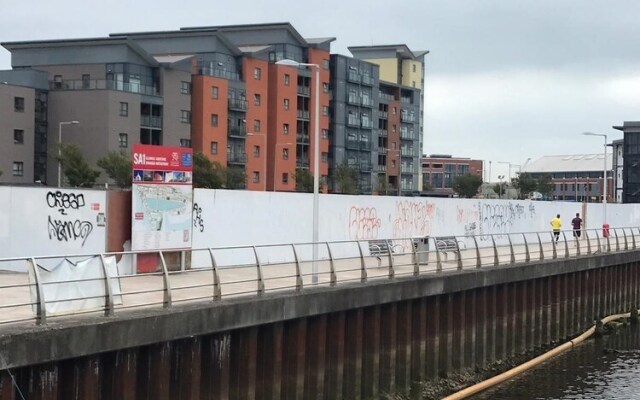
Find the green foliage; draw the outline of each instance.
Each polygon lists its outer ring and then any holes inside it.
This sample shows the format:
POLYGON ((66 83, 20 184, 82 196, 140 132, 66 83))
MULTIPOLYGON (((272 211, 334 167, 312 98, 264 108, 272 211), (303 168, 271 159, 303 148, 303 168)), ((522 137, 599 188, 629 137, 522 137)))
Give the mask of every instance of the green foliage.
POLYGON ((333 172, 332 177, 334 184, 336 193, 349 194, 358 194, 358 172, 356 169, 349 166, 345 163, 343 163, 336 168, 333 172))
POLYGON ((61 168, 68 185, 74 187, 82 187, 89 188, 94 186, 96 180, 99 176, 100 172, 92 168, 85 159, 79 148, 73 144, 62 144, 59 146, 60 152, 57 158, 61 165, 61 168))
POLYGON ((296 168, 294 177, 296 184, 296 191, 303 192, 312 193, 314 189, 314 185, 313 176, 308 169, 296 168))
POLYGON ((225 186, 227 180, 226 169, 218 162, 211 162, 204 153, 199 152, 194 154, 193 161, 194 159, 193 172, 193 186, 199 188, 217 189, 225 186))
POLYGON ((504 182, 495 184, 494 185, 492 188, 495 193, 497 196, 504 195, 506 190, 506 182, 504 182))
POLYGON ((537 186, 537 182, 531 174, 525 173, 520 173, 518 176, 512 179, 512 184, 519 192, 519 198, 522 199, 528 197, 530 193, 536 190, 537 186))
POLYGON ((551 175, 547 174, 545 174, 538 179, 537 183, 536 188, 538 192, 545 196, 550 196, 553 190, 553 186, 552 179, 551 175))
POLYGON ((389 195, 390 187, 390 186, 387 180, 387 176, 385 175, 379 175, 378 178, 377 187, 377 191, 379 195, 389 195))
POLYGON ((101 158, 97 162, 97 166, 104 170, 104 171, 115 183, 119 188, 130 188, 132 183, 132 161, 130 155, 123 151, 110 151, 107 155, 101 158))
POLYGON ((226 189, 246 189, 246 174, 244 168, 238 167, 233 166, 226 169, 226 189))
POLYGON ((480 176, 473 174, 467 174, 462 176, 456 176, 453 181, 452 185, 452 189, 461 197, 466 198, 471 198, 475 196, 478 192, 478 190, 482 184, 482 179, 480 176))

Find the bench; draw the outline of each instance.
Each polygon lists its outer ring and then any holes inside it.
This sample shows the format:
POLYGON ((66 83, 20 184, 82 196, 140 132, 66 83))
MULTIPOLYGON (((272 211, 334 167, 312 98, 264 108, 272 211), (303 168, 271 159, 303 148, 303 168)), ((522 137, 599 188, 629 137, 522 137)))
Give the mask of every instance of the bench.
POLYGON ((457 257, 460 251, 460 246, 458 241, 455 236, 445 236, 439 237, 434 238, 437 251, 445 255, 445 261, 448 261, 448 256, 449 252, 453 252, 455 258, 457 257))
POLYGON ((389 249, 389 243, 385 240, 371 240, 368 242, 369 246, 369 252, 371 256, 375 257, 378 261, 378 267, 381 267, 383 257, 388 257, 391 251, 393 253, 393 248, 389 249))

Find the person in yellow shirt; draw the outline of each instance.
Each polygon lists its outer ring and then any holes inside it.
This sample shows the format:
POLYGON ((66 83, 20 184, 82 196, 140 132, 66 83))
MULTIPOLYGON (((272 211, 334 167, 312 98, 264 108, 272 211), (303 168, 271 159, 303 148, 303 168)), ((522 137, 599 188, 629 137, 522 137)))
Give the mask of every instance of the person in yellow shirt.
POLYGON ((557 243, 559 239, 560 232, 562 225, 560 217, 560 214, 556 214, 558 215, 550 221, 553 230, 553 234, 555 237, 555 242, 557 243))

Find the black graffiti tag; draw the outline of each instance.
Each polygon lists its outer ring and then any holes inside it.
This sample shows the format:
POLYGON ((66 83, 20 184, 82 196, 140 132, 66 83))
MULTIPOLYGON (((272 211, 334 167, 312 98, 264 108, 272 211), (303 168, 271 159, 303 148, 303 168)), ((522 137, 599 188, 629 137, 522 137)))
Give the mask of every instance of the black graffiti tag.
POLYGON ((67 215, 67 210, 70 209, 76 210, 80 208, 85 206, 85 199, 83 194, 68 193, 63 193, 60 191, 53 192, 49 191, 46 196, 47 205, 51 208, 57 208, 59 212, 63 215, 67 215))
POLYGON ((82 247, 93 230, 93 225, 91 222, 78 220, 72 221, 67 221, 52 219, 50 215, 48 218, 48 229, 49 239, 56 239, 61 242, 63 241, 67 242, 82 239, 82 247))
POLYGON ((193 225, 194 227, 199 229, 200 232, 204 232, 205 227, 204 225, 204 221, 202 217, 202 208, 196 203, 194 203, 193 210, 194 215, 193 218, 193 225))

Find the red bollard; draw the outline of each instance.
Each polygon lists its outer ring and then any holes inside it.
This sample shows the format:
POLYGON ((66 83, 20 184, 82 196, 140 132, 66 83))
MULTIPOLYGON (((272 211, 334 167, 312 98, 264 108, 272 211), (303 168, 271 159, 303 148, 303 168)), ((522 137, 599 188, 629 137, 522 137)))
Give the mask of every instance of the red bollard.
POLYGON ((602 226, 602 236, 606 238, 609 237, 609 224, 604 223, 602 226))

